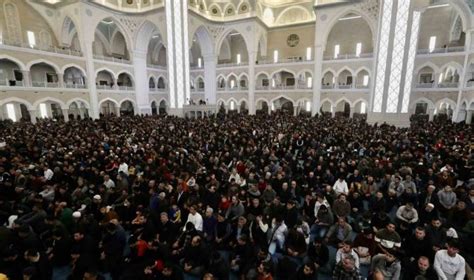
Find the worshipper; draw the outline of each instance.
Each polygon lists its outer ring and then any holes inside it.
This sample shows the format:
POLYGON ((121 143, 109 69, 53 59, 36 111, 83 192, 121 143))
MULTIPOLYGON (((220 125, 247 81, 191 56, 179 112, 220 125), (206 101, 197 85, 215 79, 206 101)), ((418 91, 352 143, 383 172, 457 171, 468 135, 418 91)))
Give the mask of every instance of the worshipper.
MULTIPOLYGON (((344 258, 334 267, 329 252, 356 236, 353 246, 361 264, 371 262, 378 253, 386 254, 401 246, 406 253, 400 261, 407 270, 411 267, 416 275, 430 275, 425 266, 434 267, 435 255, 443 251, 450 238, 459 238, 468 249, 474 226, 472 210, 474 191, 468 180, 472 175, 472 167, 467 160, 471 153, 467 145, 473 134, 470 126, 445 122, 413 123, 411 127, 402 129, 384 125, 370 125, 359 119, 299 116, 295 117, 274 111, 271 115, 253 116, 240 114, 211 116, 198 119, 185 119, 161 116, 130 116, 64 121, 39 120, 35 123, 0 121, 6 144, 0 148, 0 217, 5 226, 0 226, 0 272, 12 277, 33 276, 38 272, 33 263, 23 272, 24 252, 35 250, 52 258, 45 261, 56 275, 62 271, 71 279, 100 278, 106 274, 127 279, 183 279, 181 269, 186 269, 187 276, 225 279, 231 275, 231 261, 253 247, 254 264, 233 268, 244 278, 294 278, 311 279, 312 272, 331 277, 334 273, 337 279, 358 279, 360 274, 355 265, 354 255, 344 258), (415 210, 420 222, 406 225, 415 210), (45 177, 45 166, 54 173, 48 181, 45 177), (400 210, 396 224, 390 220, 400 210), (131 236, 124 239, 124 231, 131 236), (271 267, 274 260, 277 270, 271 267)), ((466 249, 451 255, 464 258, 467 272, 472 252, 466 249)), ((376 260, 390 268, 399 261, 390 262, 385 257, 376 260)), ((440 268, 450 275, 450 269, 439 260, 440 268)), ((384 275, 373 268, 374 276, 384 275)))
POLYGON ((460 280, 464 279, 466 273, 465 266, 465 259, 459 255, 459 244, 457 240, 453 239, 447 242, 447 249, 441 249, 436 252, 434 264, 434 268, 438 275, 439 279, 448 280, 460 280))
POLYGON ((424 256, 420 256, 417 261, 414 261, 410 263, 406 269, 404 269, 403 275, 403 279, 405 280, 420 279, 435 279, 439 278, 436 272, 430 264, 430 262, 428 258, 424 256))
POLYGON ((400 261, 397 255, 400 254, 393 250, 387 250, 386 253, 382 254, 375 255, 372 259, 371 270, 375 275, 379 274, 383 275, 383 279, 390 280, 395 280, 400 279, 401 275, 401 266, 400 261))

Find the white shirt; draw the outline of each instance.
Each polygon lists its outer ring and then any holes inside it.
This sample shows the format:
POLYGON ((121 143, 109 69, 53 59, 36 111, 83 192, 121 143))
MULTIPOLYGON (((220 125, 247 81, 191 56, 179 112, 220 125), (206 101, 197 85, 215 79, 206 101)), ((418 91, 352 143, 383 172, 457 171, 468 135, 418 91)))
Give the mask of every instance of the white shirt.
POLYGON ((129 174, 129 170, 128 172, 129 168, 127 163, 126 165, 125 161, 124 163, 120 164, 118 170, 119 173, 121 171, 128 176, 129 174))
POLYGON ((355 249, 351 249, 350 253, 345 253, 341 250, 343 249, 338 249, 336 255, 336 264, 340 262, 343 258, 344 257, 350 256, 354 259, 355 263, 355 265, 358 269, 360 266, 359 257, 357 253, 353 250, 355 249))
POLYGON ((110 179, 106 181, 105 180, 104 185, 105 185, 107 189, 111 189, 115 188, 115 184, 113 180, 110 179))
POLYGON ((347 195, 349 191, 348 188, 348 186, 345 180, 340 181, 339 178, 335 183, 333 187, 334 190, 337 195, 343 193, 347 195))
MULTIPOLYGON (((196 230, 198 231, 202 231, 203 229, 203 220, 202 216, 198 213, 196 211, 196 214, 189 213, 188 218, 186 223, 189 222, 190 222, 194 225, 196 230)), ((185 231, 185 227, 184 226, 183 231, 185 231)))
POLYGON ((50 180, 51 180, 54 174, 54 172, 50 169, 49 168, 45 171, 44 172, 44 178, 49 181, 50 180))
POLYGON ((324 198, 323 202, 316 201, 314 209, 314 217, 317 217, 318 212, 321 206, 324 205, 329 209, 330 207, 329 202, 325 199, 324 198))
POLYGON ((447 250, 443 249, 438 251, 435 256, 434 267, 437 273, 440 280, 463 280, 465 276, 465 259, 457 253, 455 257, 448 256, 447 250))

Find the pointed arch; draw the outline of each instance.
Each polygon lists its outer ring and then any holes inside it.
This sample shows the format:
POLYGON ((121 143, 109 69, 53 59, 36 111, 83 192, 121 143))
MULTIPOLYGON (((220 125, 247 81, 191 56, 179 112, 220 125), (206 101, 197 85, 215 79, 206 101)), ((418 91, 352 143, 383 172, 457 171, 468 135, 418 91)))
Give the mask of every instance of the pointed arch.
POLYGON ((67 108, 69 108, 72 103, 78 102, 82 102, 88 110, 89 108, 90 110, 90 106, 89 102, 81 98, 74 98, 70 100, 66 103, 67 108))
POLYGON ((208 9, 210 15, 215 16, 223 16, 223 13, 221 8, 218 4, 214 3, 210 5, 208 9), (217 10, 217 14, 212 13, 212 11, 215 7, 217 10))
POLYGON ((55 70, 57 74, 58 74, 62 73, 60 68, 54 63, 48 60, 41 58, 42 59, 37 59, 29 62, 26 66, 27 70, 30 71, 31 71, 31 67, 37 64, 42 63, 48 64, 50 66, 55 70))
POLYGON ((334 103, 336 107, 340 104, 338 103, 344 102, 348 103, 350 107, 353 107, 351 102, 345 97, 343 97, 339 99, 334 103))
POLYGON ((293 107, 295 105, 295 101, 291 98, 287 96, 283 95, 280 95, 270 100, 270 104, 274 104, 272 103, 281 98, 282 98, 286 100, 287 100, 292 103, 293 107))
POLYGON ((297 77, 295 72, 292 70, 291 70, 284 68, 280 68, 279 70, 272 72, 271 76, 269 77, 272 78, 273 78, 274 75, 280 72, 287 72, 293 75, 293 76, 296 80, 296 76, 297 77))
POLYGON ((29 102, 26 100, 21 98, 15 97, 7 97, 9 98, 1 99, 0 102, 0 106, 2 106, 6 104, 15 102, 17 103, 24 104, 27 108, 29 110, 34 110, 35 107, 29 102))
POLYGON ((363 20, 367 23, 371 31, 372 37, 372 43, 374 46, 374 40, 377 33, 377 28, 376 30, 377 23, 370 15, 361 9, 356 9, 351 5, 347 5, 347 8, 342 8, 339 13, 332 17, 328 24, 327 23, 327 28, 324 32, 323 38, 324 46, 326 46, 329 36, 334 27, 339 21, 339 19, 349 14, 354 14, 358 16, 361 16, 363 20))
POLYGON ((110 69, 106 67, 102 67, 98 69, 95 72, 95 77, 97 77, 98 73, 104 71, 108 72, 114 79, 117 79, 118 77, 119 76, 115 74, 115 72, 110 69))
POLYGON ((246 37, 245 32, 241 30, 239 30, 240 28, 235 26, 233 27, 228 27, 221 35, 217 40, 216 43, 216 53, 219 54, 223 43, 227 37, 227 36, 233 32, 237 32, 243 38, 245 46, 245 51, 247 51, 248 52, 250 44, 248 43, 251 41, 250 39, 246 37))
POLYGON ((347 66, 345 66, 343 67, 337 71, 336 76, 337 77, 339 77, 340 74, 346 70, 350 72, 352 76, 356 76, 354 75, 354 71, 350 68, 347 66))
POLYGON ((157 25, 152 22, 148 20, 144 20, 146 21, 142 22, 135 35, 134 38, 135 45, 134 46, 135 50, 137 50, 143 52, 147 52, 149 43, 152 38, 154 34, 159 33, 163 40, 165 40, 164 35, 164 34, 157 25))
POLYGON ((108 97, 107 97, 105 98, 100 101, 99 102, 98 107, 101 108, 103 104, 104 103, 108 101, 109 101, 115 104, 115 107, 121 107, 118 105, 122 103, 117 102, 115 99, 108 97))
POLYGON ((23 62, 16 58, 5 54, 0 54, 0 59, 4 59, 9 60, 17 64, 21 71, 25 71, 29 70, 29 66, 28 69, 25 64, 23 62))
POLYGON ((65 65, 61 68, 61 72, 60 73, 64 74, 67 69, 71 67, 73 67, 79 69, 82 73, 85 78, 86 76, 86 71, 80 66, 74 63, 70 63, 65 65))
POLYGON ((225 5, 223 10, 224 12, 224 14, 222 15, 227 16, 235 15, 239 12, 238 11, 233 3, 229 3, 225 5), (232 8, 232 12, 230 13, 228 13, 229 8, 232 8))
POLYGON ((189 43, 190 49, 192 46, 192 41, 194 37, 196 37, 198 41, 201 50, 201 54, 204 56, 213 55, 215 54, 215 49, 214 47, 215 45, 213 40, 211 34, 205 25, 199 25, 196 29, 191 32, 189 38, 190 42, 189 43))
POLYGON ((66 104, 62 101, 56 98, 52 97, 45 97, 38 100, 33 103, 33 108, 37 108, 39 105, 39 104, 47 102, 52 102, 56 103, 60 105, 61 109, 68 109, 69 107, 70 106, 66 106, 66 104))
POLYGON ((297 5, 293 5, 293 6, 288 7, 281 11, 274 22, 277 24, 283 24, 286 22, 281 22, 283 17, 289 13, 293 11, 297 11, 298 10, 302 12, 303 14, 302 13, 301 18, 303 15, 307 17, 307 20, 311 20, 314 19, 312 12, 308 11, 305 7, 297 5))

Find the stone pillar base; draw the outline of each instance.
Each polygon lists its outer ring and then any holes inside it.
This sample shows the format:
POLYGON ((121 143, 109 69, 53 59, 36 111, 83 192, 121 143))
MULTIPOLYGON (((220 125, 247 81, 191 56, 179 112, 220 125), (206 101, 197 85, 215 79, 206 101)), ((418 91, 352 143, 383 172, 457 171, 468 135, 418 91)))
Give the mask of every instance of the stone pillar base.
POLYGON ((377 123, 380 125, 384 123, 391 125, 393 125, 399 127, 409 127, 410 125, 410 114, 408 113, 376 113, 370 112, 372 113, 368 113, 367 120, 368 124, 373 124, 377 123))

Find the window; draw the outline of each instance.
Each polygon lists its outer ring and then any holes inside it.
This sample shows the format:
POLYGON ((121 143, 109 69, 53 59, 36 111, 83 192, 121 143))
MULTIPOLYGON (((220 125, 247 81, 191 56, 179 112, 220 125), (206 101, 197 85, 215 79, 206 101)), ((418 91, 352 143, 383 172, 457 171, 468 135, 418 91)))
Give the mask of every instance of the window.
POLYGON ((306 50, 306 60, 311 60, 312 58, 312 48, 310 47, 309 46, 306 50))
POLYGON ((232 80, 230 82, 230 87, 232 90, 235 86, 235 82, 236 81, 232 80))
POLYGON ((369 80, 369 76, 368 75, 364 75, 363 80, 363 86, 368 86, 369 80))
POLYGON ((362 43, 357 43, 356 48, 356 56, 359 57, 360 57, 362 50, 362 43))
POLYGON ((311 104, 308 100, 305 105, 306 108, 305 108, 307 112, 310 112, 311 110, 311 104))
POLYGON ((443 77, 444 79, 443 75, 444 76, 442 72, 439 76, 438 84, 439 83, 440 85, 443 81, 443 77))
POLYGON ((234 101, 231 101, 230 104, 230 110, 235 110, 235 105, 234 101))
POLYGON ((272 78, 272 87, 275 87, 276 86, 276 82, 274 78, 272 78))
POLYGON ((27 35, 29 44, 32 48, 36 45, 36 41, 34 32, 30 31, 27 31, 27 35))
POLYGON ((273 57, 273 62, 276 63, 278 62, 278 58, 279 54, 278 50, 274 50, 273 57))
POLYGON ((340 51, 340 45, 335 45, 334 50, 334 58, 338 58, 340 51))
POLYGON ((1 29, 0 32, 0 44, 3 44, 3 35, 1 29))
POLYGON ((15 110, 14 104, 9 103, 9 104, 6 105, 7 113, 8 118, 15 122, 17 121, 15 110))
POLYGON ((429 51, 430 53, 434 51, 436 44, 436 36, 431 36, 429 42, 429 51))
POLYGON ((312 82, 313 84, 312 77, 308 77, 307 82, 307 86, 308 88, 312 88, 312 82))
POLYGON ((46 118, 48 117, 46 104, 45 103, 41 103, 39 106, 40 112, 40 117, 42 118, 46 118))
POLYGON ((202 58, 198 58, 198 68, 202 68, 202 58))
POLYGON ((366 103, 362 102, 361 105, 361 114, 366 114, 366 103))
POLYGON ((237 64, 241 64, 241 54, 237 54, 236 60, 237 58, 237 64))

